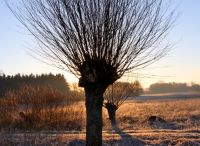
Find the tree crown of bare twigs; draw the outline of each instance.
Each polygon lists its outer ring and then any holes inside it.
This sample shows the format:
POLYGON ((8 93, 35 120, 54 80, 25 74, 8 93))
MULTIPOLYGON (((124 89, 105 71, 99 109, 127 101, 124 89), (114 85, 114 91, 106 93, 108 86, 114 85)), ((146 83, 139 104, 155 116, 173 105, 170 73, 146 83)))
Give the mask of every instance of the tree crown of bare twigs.
POLYGON ((40 48, 35 52, 41 55, 41 60, 46 59, 58 67, 64 69, 67 67, 70 72, 76 75, 80 75, 80 69, 83 64, 89 62, 102 62, 114 68, 118 79, 126 72, 139 67, 148 65, 156 61, 165 55, 169 49, 169 45, 167 44, 163 46, 160 45, 168 33, 175 20, 175 14, 173 10, 169 11, 170 9, 169 5, 164 7, 162 0, 19 0, 16 5, 8 1, 8 5, 14 14, 39 42, 40 48))

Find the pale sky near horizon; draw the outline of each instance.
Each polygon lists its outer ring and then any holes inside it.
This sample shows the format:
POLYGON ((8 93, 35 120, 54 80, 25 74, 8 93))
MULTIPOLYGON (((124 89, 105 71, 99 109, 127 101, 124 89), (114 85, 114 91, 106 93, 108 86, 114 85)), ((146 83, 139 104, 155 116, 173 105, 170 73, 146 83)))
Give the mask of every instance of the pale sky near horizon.
MULTIPOLYGON (((166 57, 154 64, 144 69, 135 71, 132 80, 135 78, 139 79, 144 87, 148 87, 152 83, 163 81, 164 82, 183 82, 192 83, 190 82, 200 83, 200 0, 180 0, 181 2, 177 9, 180 14, 175 26, 171 32, 169 38, 175 45, 166 57)), ((17 73, 27 74, 34 73, 32 74, 50 73, 48 72, 56 73, 60 73, 64 74, 67 81, 72 82, 77 82, 77 79, 72 75, 68 73, 53 67, 47 65, 40 62, 33 58, 27 53, 28 49, 32 44, 31 37, 25 30, 12 14, 9 9, 5 6, 4 0, 0 0, 0 70, 7 75, 13 75, 17 73)))

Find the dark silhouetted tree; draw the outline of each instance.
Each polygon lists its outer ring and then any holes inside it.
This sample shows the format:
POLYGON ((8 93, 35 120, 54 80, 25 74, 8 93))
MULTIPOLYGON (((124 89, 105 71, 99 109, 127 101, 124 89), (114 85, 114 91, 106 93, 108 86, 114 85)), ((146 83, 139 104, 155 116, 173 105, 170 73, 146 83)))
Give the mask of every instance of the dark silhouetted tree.
POLYGON ((148 65, 156 61, 165 55, 168 49, 169 45, 160 45, 163 40, 166 36, 174 21, 174 13, 168 6, 164 6, 162 0, 19 0, 15 3, 11 3, 8 5, 13 13, 18 19, 31 33, 38 41, 40 48, 34 51, 42 57, 38 59, 47 59, 46 63, 53 64, 62 69, 68 70, 79 78, 79 85, 85 89, 86 103, 87 123, 86 130, 86 146, 98 146, 102 145, 102 116, 103 94, 105 90, 125 73, 131 70, 148 65))
POLYGON ((129 98, 127 97, 132 97, 139 96, 142 92, 143 94, 143 89, 140 83, 136 80, 134 83, 122 82, 117 82, 112 85, 109 86, 104 94, 104 98, 105 100, 104 106, 107 110, 108 111, 109 119, 111 123, 113 129, 116 130, 117 126, 116 121, 116 112, 121 105, 129 98))

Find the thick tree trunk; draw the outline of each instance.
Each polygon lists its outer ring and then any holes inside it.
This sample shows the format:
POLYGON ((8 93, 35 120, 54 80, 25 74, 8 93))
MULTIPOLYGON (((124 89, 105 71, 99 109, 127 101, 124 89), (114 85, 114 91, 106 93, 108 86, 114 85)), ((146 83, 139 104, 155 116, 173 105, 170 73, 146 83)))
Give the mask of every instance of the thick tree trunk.
POLYGON ((103 124, 102 119, 102 113, 103 97, 103 93, 101 94, 95 94, 94 91, 86 91, 86 111, 87 117, 86 134, 86 146, 102 146, 102 128, 103 124))
POLYGON ((116 113, 117 107, 114 105, 110 103, 106 103, 106 106, 105 106, 108 112, 109 118, 110 121, 112 126, 113 130, 115 130, 117 125, 115 124, 117 124, 116 121, 116 113))

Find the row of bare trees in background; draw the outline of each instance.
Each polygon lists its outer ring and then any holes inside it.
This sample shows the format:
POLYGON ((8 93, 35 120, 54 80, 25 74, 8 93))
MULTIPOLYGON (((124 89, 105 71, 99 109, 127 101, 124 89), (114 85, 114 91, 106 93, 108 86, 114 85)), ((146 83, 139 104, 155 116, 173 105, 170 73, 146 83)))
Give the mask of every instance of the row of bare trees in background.
POLYGON ((186 84, 188 83, 174 83, 176 82, 168 83, 164 83, 160 82, 162 83, 155 83, 150 85, 149 90, 150 93, 171 93, 178 92, 176 93, 181 92, 200 92, 200 85, 196 83, 186 84))

